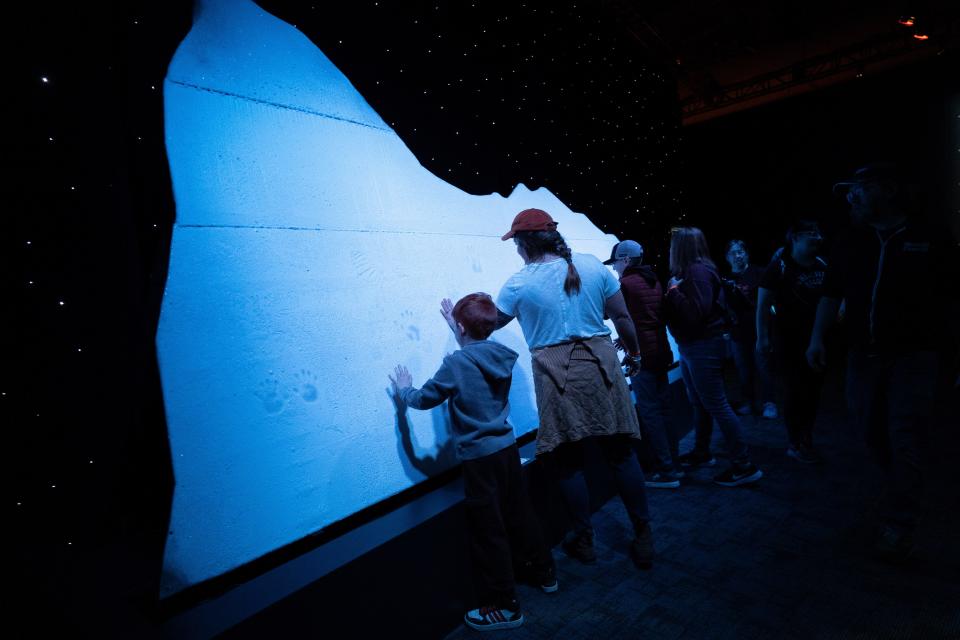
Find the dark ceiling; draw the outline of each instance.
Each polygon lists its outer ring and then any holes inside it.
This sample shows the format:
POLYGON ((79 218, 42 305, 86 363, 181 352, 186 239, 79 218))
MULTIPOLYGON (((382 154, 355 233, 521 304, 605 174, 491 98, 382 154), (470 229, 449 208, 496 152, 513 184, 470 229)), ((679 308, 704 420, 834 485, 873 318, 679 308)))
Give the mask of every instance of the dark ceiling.
POLYGON ((656 7, 638 0, 605 0, 604 7, 640 45, 658 57, 676 65, 679 95, 686 125, 781 98, 841 82, 939 54, 958 45, 960 1, 923 0, 916 2, 882 0, 878 2, 814 0, 777 2, 754 0, 676 0, 656 7), (900 18, 915 17, 914 25, 901 25, 900 18), (914 37, 928 35, 925 41, 914 37))

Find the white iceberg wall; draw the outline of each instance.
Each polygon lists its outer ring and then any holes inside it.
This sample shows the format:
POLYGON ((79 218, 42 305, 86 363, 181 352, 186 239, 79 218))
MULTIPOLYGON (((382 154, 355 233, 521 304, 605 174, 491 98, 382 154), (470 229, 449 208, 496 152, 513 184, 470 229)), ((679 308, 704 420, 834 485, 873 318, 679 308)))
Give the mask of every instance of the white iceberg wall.
MULTIPOLYGON (((439 312, 439 299, 483 290, 495 295, 504 281, 522 265, 513 244, 499 239, 517 212, 534 205, 552 213, 573 250, 607 256, 615 240, 541 188, 533 193, 521 185, 510 197, 468 195, 425 170, 408 149, 321 52, 301 33, 245 0, 202 2, 194 27, 178 49, 165 80, 166 139, 177 207, 169 271, 157 339, 176 483, 165 563, 164 595, 220 574, 359 511, 425 478, 400 448, 395 407, 387 392, 387 374, 397 362, 407 364, 419 386, 456 345, 439 312)), ((519 435, 537 426, 528 353, 516 322, 494 337, 522 354, 514 378, 511 419, 519 435)), ((435 455, 447 439, 445 407, 428 412, 407 412, 419 456, 435 455)))

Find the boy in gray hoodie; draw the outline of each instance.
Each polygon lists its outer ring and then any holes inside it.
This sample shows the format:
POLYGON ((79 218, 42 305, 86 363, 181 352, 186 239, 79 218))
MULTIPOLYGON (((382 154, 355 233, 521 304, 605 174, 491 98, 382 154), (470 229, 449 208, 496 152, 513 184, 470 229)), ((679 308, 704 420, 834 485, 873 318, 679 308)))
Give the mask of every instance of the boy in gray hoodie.
POLYGON ((552 593, 558 589, 553 558, 543 541, 523 483, 519 454, 512 426, 508 422, 509 408, 508 397, 512 379, 512 368, 519 354, 487 339, 497 325, 497 308, 489 294, 475 293, 464 297, 451 308, 448 300, 444 300, 442 312, 452 327, 461 349, 445 357, 438 372, 419 389, 412 388, 412 377, 404 366, 398 365, 391 380, 395 394, 407 407, 428 409, 448 401, 455 448, 462 463, 470 550, 473 562, 476 591, 482 606, 467 612, 464 617, 466 624, 478 630, 513 628, 523 624, 524 618, 517 599, 513 567, 515 556, 523 563, 542 590, 552 593))

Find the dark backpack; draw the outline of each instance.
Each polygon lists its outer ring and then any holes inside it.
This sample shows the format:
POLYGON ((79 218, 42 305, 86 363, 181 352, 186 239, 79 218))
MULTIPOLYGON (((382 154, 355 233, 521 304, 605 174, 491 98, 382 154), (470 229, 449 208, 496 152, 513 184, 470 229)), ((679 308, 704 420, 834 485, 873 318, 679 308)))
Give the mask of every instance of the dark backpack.
POLYGON ((720 277, 721 285, 718 289, 717 304, 721 311, 726 326, 729 330, 738 325, 740 321, 739 317, 743 310, 750 308, 750 302, 742 291, 733 280, 720 277))

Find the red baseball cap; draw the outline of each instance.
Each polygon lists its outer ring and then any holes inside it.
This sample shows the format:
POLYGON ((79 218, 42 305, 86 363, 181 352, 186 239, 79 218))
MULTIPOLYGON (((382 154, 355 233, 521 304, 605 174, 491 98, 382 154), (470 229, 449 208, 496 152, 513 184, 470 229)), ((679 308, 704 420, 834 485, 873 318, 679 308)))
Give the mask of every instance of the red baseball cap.
POLYGON ((513 220, 510 231, 503 235, 501 239, 505 241, 513 237, 517 231, 537 231, 556 230, 557 224, 547 212, 535 208, 531 208, 520 212, 513 220))

